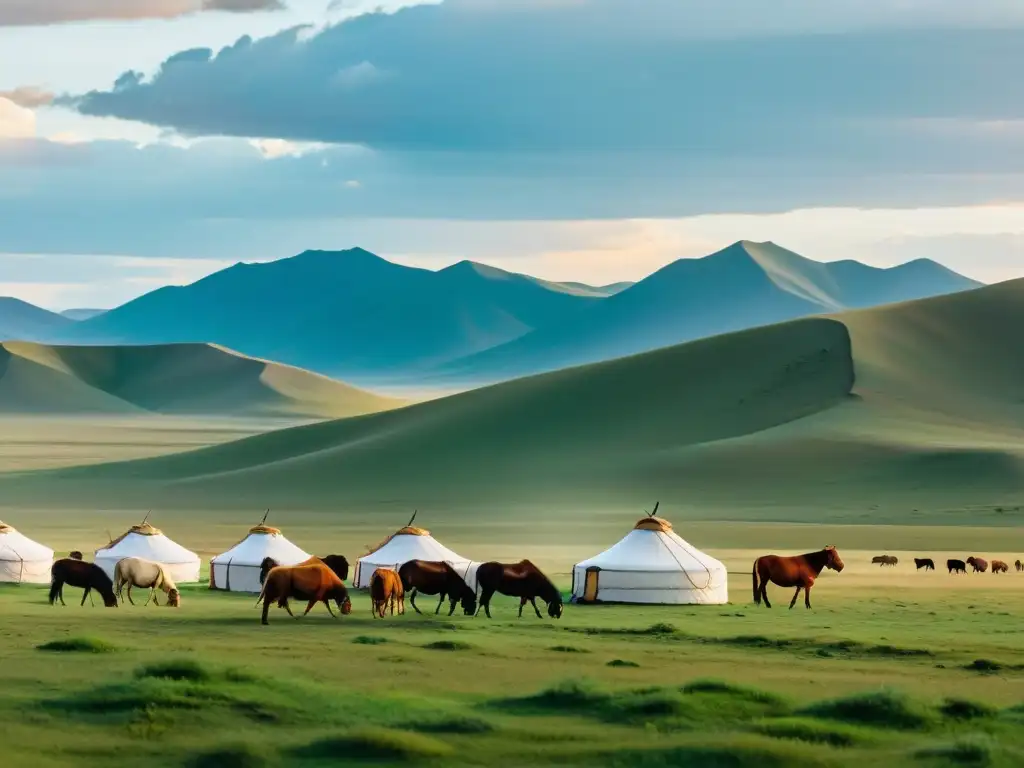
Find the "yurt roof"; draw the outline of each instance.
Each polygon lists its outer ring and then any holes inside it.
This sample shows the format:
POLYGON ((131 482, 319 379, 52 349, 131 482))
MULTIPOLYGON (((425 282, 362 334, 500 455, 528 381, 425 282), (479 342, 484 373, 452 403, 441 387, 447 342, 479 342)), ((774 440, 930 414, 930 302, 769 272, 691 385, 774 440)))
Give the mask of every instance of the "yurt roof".
POLYGON ((162 531, 156 528, 147 522, 131 526, 126 532, 112 541, 100 549, 111 549, 121 542, 127 537, 132 534, 136 534, 144 536, 158 536, 163 535, 162 531))
POLYGON ((634 530, 644 530, 666 532, 672 532, 672 524, 668 521, 662 518, 652 516, 648 516, 639 520, 634 527, 634 530))
POLYGON ((281 533, 280 529, 262 524, 249 528, 249 534, 280 535, 281 533))
POLYGON ((16 529, 6 524, 2 521, 0 521, 0 534, 15 532, 16 529))
POLYGON ((431 536, 430 532, 425 529, 412 526, 404 526, 394 533, 390 535, 373 547, 368 548, 364 556, 370 555, 382 549, 390 543, 396 537, 405 535, 416 536, 431 536))

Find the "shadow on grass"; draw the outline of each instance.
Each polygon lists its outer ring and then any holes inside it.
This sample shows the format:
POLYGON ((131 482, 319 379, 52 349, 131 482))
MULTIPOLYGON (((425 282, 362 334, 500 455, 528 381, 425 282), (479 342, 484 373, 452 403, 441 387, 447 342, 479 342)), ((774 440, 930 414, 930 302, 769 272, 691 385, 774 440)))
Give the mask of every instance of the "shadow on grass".
POLYGON ((292 752, 296 758, 311 760, 328 760, 337 762, 368 761, 400 761, 405 762, 443 758, 452 754, 453 750, 448 744, 430 737, 406 731, 382 728, 364 728, 343 734, 319 739, 292 752))
POLYGON ((107 641, 98 638, 82 636, 51 641, 37 646, 37 650, 49 652, 68 653, 91 653, 95 654, 110 653, 119 650, 117 646, 107 641))

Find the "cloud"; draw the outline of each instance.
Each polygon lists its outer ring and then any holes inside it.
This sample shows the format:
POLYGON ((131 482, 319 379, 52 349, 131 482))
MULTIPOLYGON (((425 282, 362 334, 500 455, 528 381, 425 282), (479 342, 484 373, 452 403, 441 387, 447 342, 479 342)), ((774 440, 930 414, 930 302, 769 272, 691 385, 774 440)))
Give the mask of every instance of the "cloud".
POLYGON ((34 112, 26 108, 0 93, 0 141, 16 139, 28 139, 36 136, 36 124, 34 112))
POLYGON ((283 9, 282 0, 0 0, 0 26, 34 26, 95 20, 128 20, 152 18, 171 18, 187 14, 205 11, 247 12, 283 9))
POLYGON ((23 86, 7 91, 0 91, 0 98, 8 100, 21 107, 32 109, 51 104, 54 98, 54 94, 38 87, 32 86, 23 86))
POLYGON ((626 13, 620 0, 517 3, 452 0, 444 3, 360 16, 312 34, 296 28, 258 41, 245 38, 221 51, 187 51, 167 59, 151 78, 132 72, 110 90, 90 92, 68 102, 84 113, 137 120, 190 135, 223 135, 362 144, 381 150, 522 153, 595 152, 598 164, 622 153, 668 153, 690 162, 787 160, 798 166, 845 163, 852 168, 889 168, 893 162, 937 173, 954 163, 974 165, 985 152, 980 139, 951 154, 935 155, 944 136, 921 136, 928 121, 1008 121, 1024 119, 1024 80, 1011 76, 1024 68, 1024 7, 992 0, 968 7, 943 0, 916 2, 823 3, 795 0, 784 7, 751 0, 634 0, 626 13), (932 11, 922 23, 924 4, 932 11))

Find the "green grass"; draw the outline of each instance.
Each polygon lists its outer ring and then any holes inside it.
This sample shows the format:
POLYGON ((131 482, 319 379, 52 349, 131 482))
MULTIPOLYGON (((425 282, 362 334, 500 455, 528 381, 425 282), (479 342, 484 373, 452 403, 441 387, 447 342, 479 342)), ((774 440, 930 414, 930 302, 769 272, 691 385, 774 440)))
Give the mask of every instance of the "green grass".
POLYGON ((274 608, 270 626, 262 627, 251 596, 193 590, 181 612, 133 612, 46 604, 44 587, 0 588, 0 659, 6 674, 0 716, 7 725, 5 751, 13 768, 109 762, 113 757, 154 766, 325 766, 339 749, 366 764, 622 766, 669 766, 696 760, 723 766, 773 765, 860 766, 868 759, 880 764, 963 765, 982 752, 992 766, 1011 765, 1024 747, 1020 693, 1024 607, 1000 591, 919 581, 893 594, 858 575, 854 576, 822 579, 818 609, 787 611, 742 607, 567 607, 562 621, 517 617, 518 601, 496 598, 493 619, 407 615, 384 621, 371 619, 366 595, 354 592, 354 613, 335 621, 319 608, 299 621, 274 608), (77 638, 117 638, 117 653, 41 653, 37 646, 77 638), (964 668, 979 658, 999 658, 1005 666, 998 675, 980 675, 964 668), (928 653, 871 652, 884 646, 928 653))
POLYGON ((37 650, 60 653, 109 653, 119 650, 117 646, 103 639, 84 636, 80 636, 46 642, 37 646, 37 650))

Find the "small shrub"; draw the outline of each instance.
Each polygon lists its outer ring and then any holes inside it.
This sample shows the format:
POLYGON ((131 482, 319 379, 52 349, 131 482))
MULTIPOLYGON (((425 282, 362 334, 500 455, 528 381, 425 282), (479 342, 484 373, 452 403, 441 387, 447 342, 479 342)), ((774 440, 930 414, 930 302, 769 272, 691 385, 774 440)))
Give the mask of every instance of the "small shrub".
POLYGON ((997 712, 994 708, 982 703, 961 699, 947 699, 940 708, 940 712, 947 718, 959 720, 972 720, 993 717, 997 712))
POLYGON ((559 645, 550 648, 547 650, 554 652, 576 654, 590 653, 589 650, 573 646, 559 645))
POLYGON ((275 756, 267 754, 266 748, 259 750, 255 747, 243 744, 219 749, 198 756, 191 764, 192 768, 264 768, 276 764, 275 756))
POLYGON ((448 640, 441 640, 423 645, 424 648, 433 650, 454 651, 460 651, 471 650, 473 646, 464 642, 448 640))
POLYGON ((354 638, 352 642, 356 644, 367 645, 380 645, 385 644, 388 642, 387 638, 361 635, 354 638))
POLYGON ((411 730, 424 733, 463 735, 483 734, 489 733, 495 730, 494 726, 489 722, 480 718, 465 716, 454 715, 451 716, 414 722, 406 726, 411 730))
POLYGON ((768 721, 755 726, 755 731, 773 738, 791 740, 814 744, 823 744, 839 748, 852 747, 860 741, 859 734, 853 729, 847 726, 825 724, 811 720, 792 719, 768 721))
POLYGON ((992 673, 1000 671, 1003 667, 1003 665, 997 662, 987 659, 978 659, 963 667, 968 670, 983 673, 992 673))
POLYGON ((452 749, 446 744, 430 737, 405 731, 381 728, 365 728, 338 736, 318 740, 298 750, 298 755, 305 758, 338 761, 376 761, 380 760, 405 761, 442 758, 451 755, 452 749))
POLYGON ((991 746, 988 741, 978 737, 958 739, 950 744, 924 748, 915 753, 915 757, 922 759, 938 759, 957 764, 967 765, 986 766, 992 764, 993 756, 991 746))
POLYGON ((94 654, 115 652, 118 648, 114 645, 99 638, 87 637, 72 637, 42 644, 37 646, 37 650, 51 652, 94 653, 94 654))
POLYGON ((867 693, 818 703, 804 709, 801 713, 817 718, 879 727, 910 730, 924 728, 932 722, 931 712, 901 694, 885 691, 872 693, 867 693))
POLYGON ((608 662, 606 666, 620 668, 639 668, 640 664, 632 661, 620 659, 615 659, 608 662))
POLYGON ((683 687, 683 692, 689 694, 719 694, 756 703, 777 706, 784 706, 787 702, 774 694, 745 686, 741 686, 718 680, 708 679, 692 681, 683 687))
POLYGON ((640 632, 643 634, 659 636, 676 634, 678 631, 676 627, 667 623, 657 623, 640 632))
POLYGON ((173 660, 145 665, 136 670, 135 677, 141 679, 148 678, 195 682, 208 682, 217 676, 209 669, 198 662, 190 660, 173 660))

